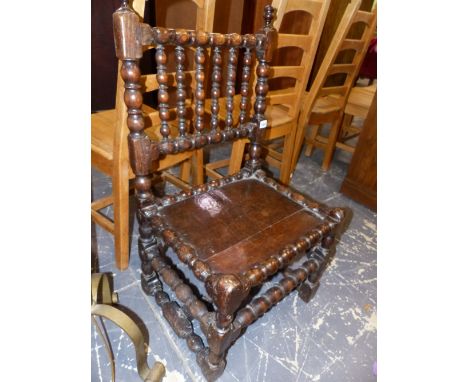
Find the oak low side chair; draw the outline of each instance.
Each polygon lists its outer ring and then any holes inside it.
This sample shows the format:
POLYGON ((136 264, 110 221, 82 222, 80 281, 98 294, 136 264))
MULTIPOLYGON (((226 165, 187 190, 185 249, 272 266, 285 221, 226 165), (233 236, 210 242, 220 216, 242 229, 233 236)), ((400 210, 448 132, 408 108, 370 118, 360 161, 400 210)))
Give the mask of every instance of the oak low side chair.
MULTIPOLYGON (((185 339, 190 350, 194 352, 203 373, 208 380, 215 380, 224 372, 226 351, 248 326, 297 287, 302 300, 309 301, 318 287, 318 278, 329 258, 329 250, 344 217, 344 209, 322 206, 267 177, 261 169, 260 144, 267 122, 265 117, 269 64, 277 36, 272 24, 274 7, 265 6, 263 29, 255 34, 223 34, 155 27, 142 23, 125 0, 114 14, 114 29, 117 57, 123 62, 121 74, 125 84, 124 99, 128 109, 129 147, 131 165, 136 177, 137 217, 139 225, 139 253, 141 261, 141 285, 146 294, 154 296, 164 316, 179 337, 185 339), (159 158, 243 138, 250 139, 250 159, 238 173, 197 186, 173 195, 156 197, 150 183, 159 158), (186 131, 187 120, 185 100, 187 85, 183 75, 183 65, 176 66, 178 134, 171 131, 168 122, 168 84, 166 47, 175 46, 177 60, 188 47, 194 47, 196 68, 194 133, 186 131), (146 134, 142 108, 139 61, 145 46, 156 46, 157 74, 161 140, 154 140, 146 134), (218 112, 214 112, 209 121, 205 121, 205 97, 204 84, 208 77, 208 60, 212 61, 213 87, 219 90, 221 66, 220 53, 218 48, 228 50, 227 73, 226 125, 222 129, 218 112), (239 123, 230 125, 234 108, 233 94, 235 65, 239 56, 239 51, 243 52, 243 86, 249 85, 254 53, 257 60, 254 111, 250 114, 247 104, 252 90, 252 86, 239 104, 239 123), (284 277, 262 295, 255 297, 256 288, 281 270, 284 277), (190 272, 204 285, 203 290, 197 290, 179 273, 190 272), (205 341, 193 331, 192 320, 198 321, 205 341), (171 301, 161 281, 174 292, 176 300, 171 301)), ((211 102, 217 104, 216 92, 211 102)))
MULTIPOLYGON (((135 177, 129 163, 128 152, 126 107, 123 100, 124 84, 119 73, 117 83, 115 109, 101 111, 91 115, 91 165, 112 178, 112 194, 95 200, 91 203, 91 214, 93 221, 101 226, 114 236, 114 248, 116 267, 121 270, 125 270, 128 266, 129 258, 129 195, 131 191, 129 181, 135 177), (99 212, 108 205, 113 205, 113 220, 99 212)), ((179 177, 168 171, 161 172, 163 178, 181 189, 187 189, 189 184, 201 184, 203 180, 203 171, 196 171, 202 168, 203 154, 201 150, 190 152, 185 152, 162 159, 158 162, 159 170, 167 170, 176 166, 180 167, 179 177)), ((190 0, 187 5, 193 3, 196 8, 196 28, 212 31, 214 13, 214 0, 190 0)), ((148 105, 144 104, 143 109, 146 127, 157 126, 160 122, 159 115, 155 109, 148 105)), ((158 89, 156 74, 148 74, 141 77, 144 93, 150 92, 158 89)), ((143 18, 145 7, 145 0, 133 0, 133 7, 138 15, 143 18)), ((148 134, 154 139, 161 139, 158 129, 148 129, 148 134)), ((194 70, 186 70, 185 75, 193 80, 194 70)), ((175 85, 174 73, 170 73, 170 87, 175 85)), ((170 108, 171 119, 175 119, 175 109, 170 108)), ((119 61, 119 72, 122 65, 119 61)), ((186 101, 190 105, 190 100, 186 101)))
POLYGON ((372 12, 367 12, 359 9, 361 5, 361 0, 351 0, 346 9, 309 92, 304 95, 304 103, 299 117, 298 128, 295 139, 294 150, 291 167, 294 171, 305 139, 307 146, 306 154, 310 155, 313 148, 318 147, 324 150, 322 165, 322 170, 327 172, 331 163, 343 120, 345 106, 352 89, 376 27, 377 9, 375 2, 372 12), (360 38, 349 38, 348 35, 352 26, 359 23, 364 25, 360 38), (336 63, 340 53, 347 51, 354 51, 349 63, 336 63), (328 85, 327 78, 339 75, 343 76, 341 85, 328 85), (323 135, 323 126, 328 123, 332 123, 327 136, 323 135), (310 134, 306 137, 306 131, 311 124, 310 134))
MULTIPOLYGON (((269 106, 266 111, 269 125, 265 131, 263 149, 266 153, 266 159, 269 165, 276 167, 280 170, 279 179, 285 185, 289 184, 291 168, 290 167, 298 118, 307 84, 331 0, 273 0, 272 5, 278 11, 273 25, 278 31, 278 42, 275 50, 272 64, 270 68, 269 87, 274 80, 275 88, 267 94, 267 102, 269 106), (301 24, 290 22, 294 19, 301 20, 301 24), (278 141, 282 151, 278 150, 278 141)), ((208 177, 216 179, 222 176, 218 170, 227 166, 229 175, 239 171, 245 158, 248 139, 241 139, 233 143, 230 159, 212 162, 205 165, 206 173, 208 177)), ((222 98, 214 107, 225 111, 226 98, 222 98)), ((240 94, 235 96, 233 101, 237 104, 241 101, 243 89, 240 94)), ((208 102, 205 110, 211 114, 213 106, 208 102)), ((234 122, 238 119, 239 115, 235 113, 234 122)))

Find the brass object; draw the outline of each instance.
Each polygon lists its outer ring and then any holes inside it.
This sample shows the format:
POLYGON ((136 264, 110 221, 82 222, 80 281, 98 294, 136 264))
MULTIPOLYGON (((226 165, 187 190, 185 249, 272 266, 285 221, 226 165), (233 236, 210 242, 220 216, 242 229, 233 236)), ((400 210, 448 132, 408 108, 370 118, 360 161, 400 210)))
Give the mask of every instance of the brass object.
POLYGON ((120 327, 128 336, 134 344, 136 356, 138 373, 144 382, 160 382, 163 378, 165 374, 165 368, 162 363, 156 362, 150 370, 146 361, 146 353, 143 334, 135 322, 125 313, 112 305, 118 302, 118 295, 111 290, 109 275, 104 273, 93 273, 91 280, 91 316, 100 336, 104 343, 112 366, 112 380, 115 381, 115 367, 114 360, 108 339, 104 336, 103 331, 97 321, 96 316, 105 318, 111 321, 120 327))

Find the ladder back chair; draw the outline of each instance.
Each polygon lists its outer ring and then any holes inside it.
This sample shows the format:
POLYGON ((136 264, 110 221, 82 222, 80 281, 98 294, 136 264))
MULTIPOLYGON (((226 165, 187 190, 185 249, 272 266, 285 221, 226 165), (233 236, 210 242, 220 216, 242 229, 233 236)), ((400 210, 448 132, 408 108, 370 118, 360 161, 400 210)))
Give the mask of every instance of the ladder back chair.
POLYGON ((298 124, 298 129, 296 134, 292 164, 292 170, 294 170, 298 160, 308 125, 312 125, 311 134, 305 138, 307 145, 306 154, 310 155, 314 147, 324 148, 324 155, 321 169, 325 171, 329 169, 342 123, 345 105, 352 89, 376 27, 377 9, 375 5, 372 12, 360 11, 361 0, 352 0, 347 7, 340 22, 310 90, 305 96, 305 100, 298 124), (360 38, 354 39, 348 38, 348 34, 352 26, 357 23, 361 23, 365 25, 360 38), (354 52, 350 63, 336 63, 340 53, 350 50, 354 52), (327 86, 327 79, 339 75, 344 76, 341 86, 327 86), (320 135, 324 123, 332 123, 327 137, 320 135))
POLYGON ((329 258, 329 250, 344 217, 344 209, 328 208, 300 195, 268 178, 261 169, 260 142, 268 122, 265 118, 269 64, 277 36, 272 24, 274 8, 265 6, 264 27, 258 33, 245 35, 208 33, 200 30, 179 30, 155 27, 142 23, 125 0, 114 14, 114 31, 117 57, 123 62, 121 74, 125 84, 124 99, 128 109, 129 147, 131 165, 136 178, 137 216, 139 227, 139 252, 142 270, 141 281, 143 290, 154 297, 163 314, 178 336, 185 339, 207 379, 214 380, 224 372, 226 351, 243 330, 297 287, 303 301, 309 301, 318 285, 318 278, 329 258), (233 175, 190 188, 177 194, 158 197, 152 192, 151 181, 155 163, 162 157, 190 151, 216 144, 249 137, 250 143, 250 157, 243 169, 233 175), (194 132, 187 131, 185 108, 186 86, 180 65, 176 76, 178 87, 177 97, 178 135, 173 134, 168 124, 168 59, 165 49, 173 45, 180 56, 186 48, 194 47, 196 68, 194 132), (144 46, 156 46, 159 111, 161 140, 154 140, 146 134, 143 114, 139 62, 144 46), (220 50, 227 50, 228 95, 224 129, 220 127, 219 111, 215 110, 206 122, 204 82, 209 78, 207 63, 212 60, 211 73, 214 105, 216 105, 222 63, 220 50), (240 120, 233 124, 234 103, 232 91, 239 51, 243 52, 243 86, 247 88, 239 105, 240 120), (257 299, 249 300, 257 287, 281 270, 285 276, 257 299), (252 89, 248 86, 253 62, 253 50, 257 61, 254 112, 248 112, 247 105, 252 89), (191 272, 205 287, 197 291, 178 272, 191 272), (199 321, 205 341, 193 331, 192 320, 199 321), (173 291, 178 302, 172 301, 164 291, 162 281, 173 291), (305 256, 305 261, 293 268, 292 263, 305 256))
MULTIPOLYGON (((335 145, 337 148, 353 154, 355 150, 355 146, 346 142, 358 136, 362 130, 361 126, 353 123, 354 117, 358 117, 362 120, 365 120, 368 114, 371 105, 376 94, 377 87, 375 82, 371 85, 367 86, 354 86, 351 90, 344 109, 343 121, 340 130, 338 138, 335 145)), ((307 144, 306 155, 312 146, 312 145, 307 144)))
MULTIPOLYGON (((129 181, 134 178, 134 174, 129 164, 127 136, 126 107, 123 100, 124 84, 119 73, 117 83, 115 109, 98 112, 91 115, 91 156, 92 166, 112 178, 112 194, 93 201, 91 205, 91 214, 93 221, 101 226, 114 236, 114 248, 116 265, 118 269, 123 270, 128 267, 129 255, 129 194, 130 188, 129 181), (98 211, 112 204, 114 216, 113 221, 98 211)), ((203 182, 203 174, 195 170, 203 164, 203 151, 194 151, 168 157, 159 161, 159 170, 165 170, 180 164, 180 178, 166 171, 162 172, 162 178, 182 189, 187 189, 189 181, 197 185, 203 182), (193 159, 197 163, 191 163, 193 159)), ((196 28, 211 31, 214 17, 214 0, 193 0, 186 2, 195 4, 197 12, 196 28)), ((158 125, 160 121, 157 111, 148 105, 144 104, 142 109, 145 117, 145 122, 148 127, 158 125)), ((158 89, 155 73, 141 76, 142 92, 150 92, 158 89)), ((133 0, 133 6, 137 14, 143 18, 145 7, 145 0, 133 0)), ((149 129, 148 134, 154 139, 162 139, 157 129, 149 129)), ((175 73, 169 73, 169 81, 168 86, 176 86, 175 73)), ((194 80, 194 71, 187 70, 185 74, 194 80)), ((175 108, 170 108, 171 119, 175 118, 176 112, 175 108)), ((119 72, 121 66, 119 61, 119 72)))
MULTIPOLYGON (((270 84, 274 81, 279 84, 279 88, 269 92, 267 98, 267 117, 269 125, 264 134, 265 142, 284 138, 282 154, 270 146, 263 147, 269 152, 266 158, 268 163, 280 169, 280 181, 287 186, 290 178, 290 166, 293 150, 297 121, 303 99, 302 95, 305 91, 330 3, 330 0, 274 0, 271 5, 277 9, 277 16, 273 26, 279 31, 277 47, 275 54, 275 60, 280 62, 271 66, 270 84), (308 29, 299 33, 282 33, 283 21, 287 16, 298 15, 309 20, 308 29), (301 55, 299 60, 294 65, 284 60, 282 56, 288 56, 291 49, 299 50, 301 55), (282 79, 293 79, 282 84, 277 81, 282 79)), ((241 139, 233 144, 231 155, 230 159, 213 162, 205 165, 206 173, 210 178, 219 178, 223 176, 216 170, 229 165, 228 174, 232 174, 240 170, 244 159, 246 145, 249 140, 241 139)), ((222 99, 218 102, 224 110, 226 100, 222 99)), ((242 93, 234 98, 237 103, 242 99, 242 93)), ((210 112, 210 104, 206 109, 210 112)), ((236 114, 233 118, 239 118, 236 114)))

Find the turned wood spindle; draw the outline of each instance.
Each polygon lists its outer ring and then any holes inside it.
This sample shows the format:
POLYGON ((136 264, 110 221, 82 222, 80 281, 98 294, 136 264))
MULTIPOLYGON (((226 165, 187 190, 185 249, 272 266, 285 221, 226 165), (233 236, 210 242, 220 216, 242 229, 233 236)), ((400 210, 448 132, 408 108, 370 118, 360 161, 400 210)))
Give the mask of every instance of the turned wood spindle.
POLYGON ((166 71, 166 67, 167 57, 163 45, 158 45, 156 49, 157 75, 157 80, 159 85, 158 96, 158 102, 159 114, 161 122, 161 126, 160 131, 164 141, 168 139, 170 135, 170 128, 168 123, 169 117, 168 103, 169 99, 168 86, 167 87, 168 80, 168 76, 166 71))
POLYGON ((225 123, 226 121, 226 129, 230 130, 233 125, 233 115, 234 103, 235 87, 237 59, 237 48, 231 47, 229 50, 229 52, 227 78, 226 93, 227 93, 226 100, 226 109, 227 113, 225 123))
MULTIPOLYGON (((161 276, 163 280, 174 292, 177 298, 182 304, 182 316, 186 315, 186 320, 191 320, 195 319, 201 322, 208 311, 204 303, 195 296, 191 288, 186 284, 182 280, 161 255, 157 255, 152 259, 152 263, 157 273, 161 276)), ((190 350, 196 353, 204 349, 203 341, 193 330, 193 326, 183 318, 179 316, 180 313, 175 315, 171 314, 166 317, 173 328, 178 328, 177 335, 185 339, 190 350), (185 327, 180 328, 181 325, 185 327)), ((158 280, 156 287, 155 297, 157 304, 163 308, 163 313, 166 305, 170 306, 179 306, 174 304, 163 290, 162 285, 158 280)))
POLYGON ((257 77, 257 83, 255 88, 256 98, 254 107, 256 120, 258 124, 265 119, 264 114, 266 107, 266 95, 268 91, 268 77, 270 69, 268 64, 271 57, 266 51, 265 45, 269 44, 270 35, 274 30, 272 27, 272 21, 274 13, 274 8, 270 5, 266 5, 264 11, 264 26, 263 30, 265 33, 265 40, 261 39, 257 42, 257 56, 259 60, 259 64, 256 71, 257 77))
MULTIPOLYGON (((140 89, 140 81, 141 73, 137 60, 124 60, 121 69, 121 75, 125 83, 124 101, 127 107, 128 113, 127 123, 130 130, 130 139, 134 141, 140 139, 144 139, 145 134, 143 130, 145 126, 141 108, 143 102, 143 98, 140 89)), ((137 198, 140 206, 142 206, 153 201, 154 197, 151 191, 151 176, 148 174, 142 174, 137 172, 135 182, 137 198)))
POLYGON ((194 318, 200 321, 204 315, 208 313, 208 311, 204 303, 196 297, 191 288, 186 284, 183 281, 162 256, 157 256, 153 258, 152 263, 154 267, 163 280, 174 292, 178 300, 184 305, 187 312, 190 313, 191 318, 194 318))
MULTIPOLYGON (((137 60, 123 60, 121 71, 121 75, 125 84, 124 101, 127 107, 128 118, 127 123, 130 130, 129 139, 129 144, 130 148, 134 147, 140 141, 144 141, 146 137, 144 130, 144 121, 141 109, 143 98, 140 89, 140 80, 141 74, 137 60)), ((155 198, 151 190, 151 174, 134 166, 136 194, 138 208, 141 208, 154 202, 155 198)), ((147 245, 151 245, 155 240, 151 226, 143 219, 139 212, 137 215, 139 222, 139 243, 141 248, 147 245)), ((156 276, 151 266, 150 261, 152 254, 139 250, 141 260, 142 276, 144 279, 153 280, 156 276)))
POLYGON ((265 59, 260 59, 259 65, 258 65, 256 70, 257 78, 257 83, 255 89, 256 94, 256 98, 254 108, 256 121, 259 123, 265 119, 264 114, 266 107, 266 95, 269 89, 268 84, 268 76, 270 68, 265 59))
POLYGON ((221 48, 217 46, 213 48, 213 55, 212 62, 213 60, 212 78, 211 101, 211 119, 210 126, 213 131, 217 129, 218 125, 219 101, 220 93, 221 71, 222 56, 221 55, 221 48))
POLYGON ((266 122, 264 114, 266 107, 266 96, 268 89, 268 79, 269 67, 265 60, 261 59, 256 71, 257 77, 257 83, 255 88, 256 96, 254 107, 255 114, 254 115, 253 120, 257 125, 256 133, 254 138, 250 147, 250 151, 251 167, 254 169, 260 167, 261 148, 260 144, 261 136, 261 129, 263 129, 266 122))
POLYGON ((247 123, 248 112, 249 100, 249 85, 251 74, 251 70, 252 58, 251 49, 247 47, 245 50, 243 60, 242 80, 241 85, 240 117, 239 119, 241 125, 247 123))
POLYGON ((179 136, 184 137, 187 131, 185 116, 186 116, 185 100, 186 98, 185 81, 184 65, 185 57, 185 53, 184 48, 180 46, 176 46, 175 50, 176 66, 176 71, 177 93, 176 92, 177 100, 177 109, 179 136))
POLYGON ((257 41, 256 50, 259 63, 256 70, 257 77, 257 81, 255 89, 256 97, 254 107, 255 114, 253 120, 257 125, 257 130, 250 148, 250 166, 253 171, 260 167, 261 148, 260 143, 262 135, 262 129, 266 128, 266 120, 264 115, 266 107, 266 97, 268 90, 268 79, 270 68, 268 64, 271 59, 271 55, 270 40, 276 38, 276 31, 272 26, 272 22, 275 10, 270 4, 264 7, 264 24, 263 31, 264 35, 257 41))
POLYGON ((306 280, 307 276, 312 273, 317 271, 318 267, 317 263, 314 259, 306 261, 298 268, 290 272, 282 279, 268 290, 261 296, 252 300, 252 302, 238 312, 235 320, 240 326, 245 327, 249 325, 260 317, 274 305, 280 301, 299 285, 306 280))
POLYGON ((195 127, 197 134, 201 134, 204 127, 204 106, 205 102, 204 83, 205 76, 204 71, 205 55, 203 47, 197 47, 195 55, 196 71, 195 75, 196 79, 195 103, 195 110, 196 116, 195 123, 195 127))
POLYGON ((121 75, 125 83, 124 101, 127 107, 128 116, 127 119, 127 124, 130 130, 130 135, 135 138, 140 138, 144 129, 144 122, 141 109, 142 103, 142 95, 140 89, 141 86, 139 82, 141 75, 137 60, 125 60, 122 65, 121 75))

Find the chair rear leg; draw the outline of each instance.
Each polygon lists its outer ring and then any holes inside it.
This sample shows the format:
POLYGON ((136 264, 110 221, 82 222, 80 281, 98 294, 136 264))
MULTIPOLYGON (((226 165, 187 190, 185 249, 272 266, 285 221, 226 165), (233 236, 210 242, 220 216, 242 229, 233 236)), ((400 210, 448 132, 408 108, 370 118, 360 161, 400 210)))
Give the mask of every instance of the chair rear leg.
POLYGON ((345 138, 348 132, 353 120, 353 115, 344 113, 343 120, 340 131, 340 135, 338 139, 339 140, 341 141, 344 137, 345 138))
POLYGON ((331 127, 328 139, 326 144, 324 156, 322 164, 322 170, 326 172, 329 168, 332 160, 336 145, 337 140, 342 122, 343 114, 341 114, 333 123, 331 127))
POLYGON ((291 158, 290 171, 292 175, 294 172, 300 155, 304 141, 305 134, 307 126, 308 125, 299 126, 298 124, 294 143, 292 159, 291 158))
POLYGON ((294 146, 294 137, 292 132, 291 132, 285 136, 284 141, 284 146, 282 155, 282 159, 280 171, 280 180, 284 185, 288 185, 290 181, 291 175, 291 164, 294 146))
POLYGON ((246 139, 239 139, 233 143, 232 148, 228 171, 228 175, 232 175, 240 170, 242 165, 242 161, 244 156, 246 143, 249 141, 246 139))
POLYGON ((114 172, 112 182, 114 205, 113 203, 114 217, 114 236, 115 258, 116 266, 119 270, 123 270, 127 269, 129 261, 129 189, 128 166, 125 162, 125 166, 121 166, 122 168, 114 172))
POLYGON ((186 159, 188 160, 183 161, 180 166, 180 179, 187 183, 190 183, 190 179, 192 167, 192 164, 190 159, 186 159))
POLYGON ((195 185, 200 185, 204 183, 204 153, 203 149, 196 149, 192 158, 192 184, 195 185))
POLYGON ((315 147, 315 141, 319 131, 321 127, 321 125, 312 125, 306 138, 306 145, 305 156, 310 157, 315 147))

